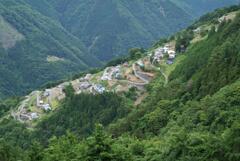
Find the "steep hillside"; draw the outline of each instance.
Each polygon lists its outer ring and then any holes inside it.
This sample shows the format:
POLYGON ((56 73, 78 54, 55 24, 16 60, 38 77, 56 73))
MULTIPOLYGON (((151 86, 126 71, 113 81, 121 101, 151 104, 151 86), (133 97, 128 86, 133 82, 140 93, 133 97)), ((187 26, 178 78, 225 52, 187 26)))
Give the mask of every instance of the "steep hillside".
POLYGON ((33 0, 10 0, 6 1, 2 0, 0 2, 1 11, 0 18, 0 61, 0 73, 3 75, 0 79, 0 98, 16 95, 21 95, 27 91, 34 89, 49 81, 52 81, 68 77, 72 74, 94 67, 102 65, 102 61, 106 61, 123 54, 127 53, 128 49, 136 46, 147 47, 153 42, 159 38, 173 33, 183 28, 201 14, 216 7, 235 3, 234 0, 210 1, 187 1, 145 0, 141 1, 135 0, 130 1, 124 0, 119 1, 115 0, 106 0, 102 1, 96 0, 74 0, 70 1, 66 0, 43 0, 39 1, 33 0))
MULTIPOLYGON (((223 13, 222 10, 217 10, 214 14, 203 17, 202 22, 205 26, 210 32, 210 36, 205 41, 201 41, 196 44, 189 49, 187 53, 189 56, 172 74, 170 79, 172 80, 180 78, 184 81, 190 82, 191 86, 191 91, 184 91, 194 96, 199 96, 196 98, 201 98, 206 95, 214 93, 227 84, 233 83, 239 78, 240 72, 239 70, 240 66, 239 51, 240 37, 239 33, 240 21, 239 16, 235 18, 234 22, 231 22, 231 19, 234 18, 233 11, 228 15, 224 15, 224 11, 223 13), (211 17, 212 19, 210 22, 207 17, 211 17), (216 16, 223 15, 220 19, 216 16), (207 18, 206 23, 204 23, 204 18, 207 18), (221 23, 217 25, 220 21, 221 23)), ((204 26, 203 29, 199 28, 200 30, 204 30, 204 26)))
POLYGON ((142 49, 132 49, 129 56, 113 61, 102 71, 95 71, 90 74, 79 75, 79 77, 41 91, 35 91, 22 100, 15 99, 3 101, 0 105, 5 110, 1 110, 0 135, 4 140, 0 140, 0 160, 53 161, 82 160, 139 161, 153 160, 180 161, 238 161, 240 157, 240 79, 239 47, 240 41, 240 6, 234 6, 229 8, 218 10, 202 17, 195 23, 186 29, 167 39, 162 39, 151 48, 146 51, 142 49), (50 103, 52 108, 45 111, 46 103, 50 103))
POLYGON ((87 69, 92 66, 100 65, 99 61, 95 57, 88 53, 86 49, 80 40, 66 31, 60 24, 40 14, 39 12, 32 10, 30 6, 23 2, 10 0, 12 1, 0 1, 0 27, 0 45, 1 43, 0 52, 0 71, 1 75, 0 82, 0 95, 9 96, 9 95, 22 94, 25 90, 33 89, 51 80, 57 80, 63 78, 72 73, 78 72, 87 69), (49 56, 51 58, 60 58, 58 59, 52 59, 48 60, 49 56))
POLYGON ((108 60, 117 55, 126 53, 128 48, 137 47, 147 47, 160 37, 166 36, 177 31, 182 28, 187 26, 192 20, 207 12, 219 7, 225 6, 237 3, 237 0, 215 0, 207 1, 199 0, 201 1, 160 0, 158 1, 154 0, 142 1, 134 0, 130 1, 124 0, 120 1, 106 0, 104 2, 96 0, 76 0, 70 2, 66 0, 59 1, 51 0, 47 2, 54 7, 59 14, 59 20, 67 30, 80 38, 88 48, 88 50, 102 60, 108 60))
POLYGON ((127 0, 119 1, 107 0, 103 1, 89 0, 77 0, 70 2, 66 1, 49 1, 56 9, 59 13, 59 19, 60 21, 66 29, 81 39, 88 48, 89 52, 92 53, 102 60, 108 60, 117 55, 126 53, 127 49, 138 46, 146 47, 150 45, 152 42, 160 37, 168 35, 186 26, 192 19, 189 15, 173 4, 167 1, 157 1, 153 0, 149 1, 125 1, 127 0))

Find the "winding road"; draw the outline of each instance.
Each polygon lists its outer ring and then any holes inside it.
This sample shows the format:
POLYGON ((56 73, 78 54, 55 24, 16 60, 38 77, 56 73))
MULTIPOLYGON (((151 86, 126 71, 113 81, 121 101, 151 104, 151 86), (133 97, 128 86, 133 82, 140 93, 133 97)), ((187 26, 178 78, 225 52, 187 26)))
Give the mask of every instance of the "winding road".
POLYGON ((133 63, 132 68, 134 72, 134 75, 138 78, 140 79, 144 82, 146 83, 144 84, 148 84, 150 82, 151 78, 150 76, 145 73, 138 70, 135 63, 134 65, 133 63))

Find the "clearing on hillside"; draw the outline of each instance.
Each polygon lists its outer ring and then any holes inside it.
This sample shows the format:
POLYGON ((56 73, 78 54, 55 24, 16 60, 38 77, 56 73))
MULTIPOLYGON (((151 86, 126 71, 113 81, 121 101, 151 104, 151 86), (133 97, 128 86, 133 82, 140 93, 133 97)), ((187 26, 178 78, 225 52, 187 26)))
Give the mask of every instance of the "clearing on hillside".
POLYGON ((4 49, 8 49, 14 47, 17 42, 23 40, 24 38, 24 36, 20 33, 10 24, 0 15, 0 44, 4 49))

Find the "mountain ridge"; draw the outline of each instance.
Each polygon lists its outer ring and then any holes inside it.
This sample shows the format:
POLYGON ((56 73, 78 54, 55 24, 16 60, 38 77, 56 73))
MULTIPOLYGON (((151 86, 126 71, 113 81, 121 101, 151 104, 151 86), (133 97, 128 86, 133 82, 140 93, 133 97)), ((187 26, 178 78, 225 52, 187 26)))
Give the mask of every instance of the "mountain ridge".
MULTIPOLYGON (((7 50, 0 48, 0 55, 5 55, 0 58, 1 66, 0 71, 2 75, 0 82, 0 92, 3 98, 10 96, 26 94, 26 92, 39 87, 49 81, 53 81, 66 78, 81 71, 94 67, 102 66, 105 62, 111 59, 125 54, 129 48, 140 46, 147 47, 155 40, 162 36, 166 36, 183 28, 192 21, 192 17, 181 8, 184 8, 170 1, 157 1, 153 0, 149 1, 118 1, 108 0, 103 3, 98 0, 75 0, 70 2, 65 0, 59 1, 46 1, 20 0, 22 1, 11 0, 5 1, 0 1, 1 9, 1 16, 17 30, 26 37, 24 41, 17 41, 16 46, 7 50)), ((214 5, 213 1, 208 4, 213 4, 213 8, 223 3, 223 1, 214 5)), ((231 4, 235 1, 232 1, 224 2, 224 4, 231 4)))
POLYGON ((93 71, 89 74, 84 73, 69 81, 55 84, 40 91, 35 91, 22 100, 16 98, 0 103, 1 110, 0 135, 5 141, 0 141, 1 148, 0 159, 11 160, 37 161, 94 160, 113 160, 126 161, 165 160, 169 161, 173 160, 180 161, 184 160, 209 161, 216 160, 223 161, 227 160, 234 161, 239 160, 240 104, 240 75, 239 71, 240 65, 239 45, 240 41, 240 6, 233 6, 228 8, 219 9, 202 17, 196 22, 187 28, 168 38, 159 40, 148 50, 137 48, 130 50, 129 55, 112 61, 102 70, 93 71), (135 85, 131 86, 134 81, 135 85))

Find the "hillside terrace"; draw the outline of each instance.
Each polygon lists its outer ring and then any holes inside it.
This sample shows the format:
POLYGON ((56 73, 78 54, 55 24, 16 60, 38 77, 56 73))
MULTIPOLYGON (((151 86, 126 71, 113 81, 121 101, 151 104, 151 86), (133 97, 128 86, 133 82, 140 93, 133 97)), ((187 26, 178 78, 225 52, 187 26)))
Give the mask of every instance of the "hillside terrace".
MULTIPOLYGON (((173 40, 158 47, 149 51, 147 55, 135 61, 126 62, 122 64, 115 66, 111 66, 106 68, 102 71, 94 74, 87 74, 83 77, 70 81, 62 83, 55 87, 43 90, 44 91, 33 91, 30 95, 26 96, 26 99, 22 101, 17 110, 12 112, 12 116, 16 119, 22 122, 29 123, 35 120, 37 120, 58 108, 61 101, 66 97, 64 92, 64 88, 69 85, 72 85, 73 89, 74 89, 76 94, 85 93, 97 94, 101 94, 105 92, 115 92, 119 93, 128 92, 130 88, 135 87, 138 91, 138 98, 134 104, 140 104, 143 99, 147 94, 145 89, 145 85, 149 84, 156 74, 160 72, 164 77, 167 85, 169 74, 176 68, 177 64, 186 57, 183 55, 178 56, 175 50, 175 41, 173 40)), ((194 36, 199 36, 200 28, 199 28, 194 36)))

